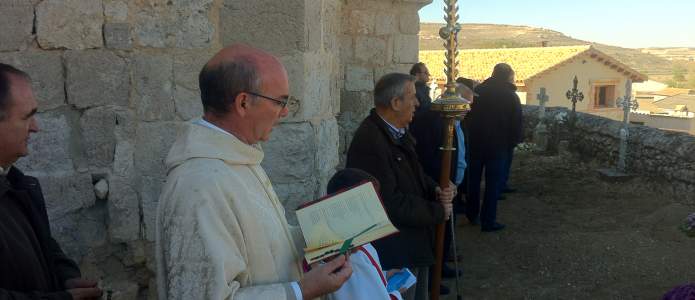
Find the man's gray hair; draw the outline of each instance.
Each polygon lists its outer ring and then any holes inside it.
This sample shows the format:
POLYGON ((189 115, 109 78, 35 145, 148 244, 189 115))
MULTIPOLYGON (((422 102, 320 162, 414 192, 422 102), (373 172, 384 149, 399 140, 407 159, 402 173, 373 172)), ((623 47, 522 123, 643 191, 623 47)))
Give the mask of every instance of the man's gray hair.
POLYGON ((390 73, 381 77, 375 85, 374 94, 374 105, 377 107, 389 107, 392 99, 395 98, 402 98, 405 91, 405 87, 407 83, 412 83, 416 81, 416 77, 411 75, 400 73, 390 73))
POLYGON ((238 94, 242 92, 260 92, 261 85, 262 81, 256 65, 252 60, 244 57, 240 57, 233 60, 220 63, 212 66, 206 65, 201 71, 199 75, 199 84, 204 111, 222 115, 228 112, 230 106, 238 94))

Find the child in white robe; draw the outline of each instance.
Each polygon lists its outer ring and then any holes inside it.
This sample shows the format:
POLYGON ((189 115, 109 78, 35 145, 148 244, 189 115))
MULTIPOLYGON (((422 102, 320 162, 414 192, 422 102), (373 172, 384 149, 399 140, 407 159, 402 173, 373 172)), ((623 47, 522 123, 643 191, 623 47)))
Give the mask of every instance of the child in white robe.
MULTIPOLYGON (((389 293, 386 288, 388 278, 394 273, 400 270, 391 270, 388 272, 384 272, 381 267, 378 254, 375 248, 369 243, 356 248, 350 256, 353 271, 351 276, 338 291, 328 295, 328 299, 343 300, 347 300, 352 299, 357 300, 361 299, 376 300, 380 299, 387 300, 402 300, 401 291, 396 290, 389 293)), ((374 184, 375 189, 379 194, 379 184, 377 179, 362 170, 348 168, 339 171, 331 178, 327 186, 327 193, 332 194, 358 185, 365 182, 370 181, 374 184)))

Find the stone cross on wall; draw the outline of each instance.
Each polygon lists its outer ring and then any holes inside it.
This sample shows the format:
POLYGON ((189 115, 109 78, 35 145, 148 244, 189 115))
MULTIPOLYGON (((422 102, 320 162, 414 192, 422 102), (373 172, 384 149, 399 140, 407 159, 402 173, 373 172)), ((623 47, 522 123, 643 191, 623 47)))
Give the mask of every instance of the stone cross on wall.
POLYGON ((542 87, 537 95, 537 99, 540 105, 539 112, 539 121, 534 130, 534 142, 536 145, 536 150, 541 151, 546 151, 548 142, 548 132, 547 127, 545 124, 545 103, 549 102, 549 98, 546 93, 546 89, 542 87))
POLYGON ((576 119, 576 105, 577 101, 581 102, 584 98, 584 97, 583 93, 579 91, 577 87, 578 85, 578 79, 576 75, 575 76, 573 80, 573 88, 567 91, 566 94, 567 99, 571 101, 572 103, 572 125, 576 119))
POLYGON ((632 98, 632 94, 631 90, 632 84, 631 78, 626 81, 625 92, 625 96, 619 101, 619 105, 622 106, 624 114, 623 119, 623 125, 620 131, 620 140, 619 151, 618 164, 617 169, 622 172, 626 172, 626 163, 628 147, 629 131, 629 123, 628 125, 630 111, 638 108, 638 102, 632 98))
POLYGON ((541 121, 545 114, 545 105, 549 100, 549 98, 544 87, 540 87, 540 91, 537 95, 537 100, 539 101, 540 109, 539 113, 539 117, 541 121))

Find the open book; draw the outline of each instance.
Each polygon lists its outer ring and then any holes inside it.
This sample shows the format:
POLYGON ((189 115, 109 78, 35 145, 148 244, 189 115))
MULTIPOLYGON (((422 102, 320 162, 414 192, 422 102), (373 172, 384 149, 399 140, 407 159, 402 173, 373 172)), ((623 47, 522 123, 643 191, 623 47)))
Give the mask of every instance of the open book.
POLYGON ((392 234, 398 232, 390 221, 376 192, 371 182, 367 182, 348 190, 334 194, 305 205, 295 212, 307 246, 304 250, 306 261, 310 264, 335 255, 344 253, 354 248, 392 234))

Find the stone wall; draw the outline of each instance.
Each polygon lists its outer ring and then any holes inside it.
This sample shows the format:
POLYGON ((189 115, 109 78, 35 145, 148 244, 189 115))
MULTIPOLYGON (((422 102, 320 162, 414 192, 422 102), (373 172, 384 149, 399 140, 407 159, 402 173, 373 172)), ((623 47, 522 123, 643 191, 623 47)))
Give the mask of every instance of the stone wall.
MULTIPOLYGON (((653 183, 653 188, 659 190, 663 194, 690 205, 695 204, 695 140, 695 136, 685 133, 667 131, 641 125, 630 125, 630 132, 627 164, 628 172, 635 175, 650 178, 653 183)), ((546 111, 546 122, 549 126, 551 148, 557 148, 557 143, 561 140, 571 141, 569 150, 581 159, 594 162, 605 167, 615 167, 617 163, 619 142, 619 131, 623 123, 589 114, 577 113, 577 123, 573 132, 567 122, 570 111, 564 108, 551 108, 546 111)), ((524 106, 525 133, 529 142, 533 129, 538 121, 538 106, 524 106)))
POLYGON ((343 70, 343 76, 340 85, 341 100, 338 121, 340 128, 340 153, 343 164, 353 133, 373 106, 373 88, 376 81, 382 76, 391 72, 397 72, 408 73, 412 65, 418 61, 418 44, 419 22, 418 10, 433 0, 403 0, 391 1, 369 0, 347 0, 343 8, 340 38, 340 54, 343 70))
POLYGON ((289 116, 275 128, 270 141, 263 145, 267 155, 263 163, 292 220, 292 212, 298 204, 322 195, 327 181, 334 171, 354 129, 372 106, 371 93, 375 79, 390 71, 406 71, 417 59, 418 9, 432 0, 31 0, 0 0, 0 61, 17 66, 30 74, 39 104, 38 122, 41 129, 30 141, 30 156, 18 160, 17 166, 40 180, 43 186, 53 233, 69 256, 79 262, 86 277, 101 279, 103 288, 113 291, 113 299, 142 299, 155 297, 153 245, 157 202, 166 171, 163 162, 170 145, 184 122, 202 114, 196 76, 206 60, 224 45, 234 42, 243 42, 266 50, 280 57, 288 69, 292 97, 289 116))

